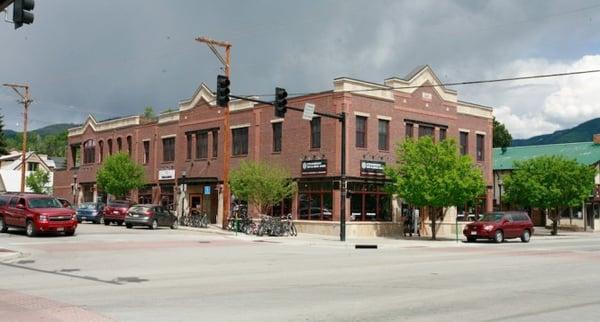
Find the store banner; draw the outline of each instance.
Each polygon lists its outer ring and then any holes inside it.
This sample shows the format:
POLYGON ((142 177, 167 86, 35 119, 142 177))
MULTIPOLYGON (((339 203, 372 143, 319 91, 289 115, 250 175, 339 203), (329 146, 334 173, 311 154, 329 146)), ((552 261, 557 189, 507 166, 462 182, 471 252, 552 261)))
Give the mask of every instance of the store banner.
POLYGON ((361 160, 360 163, 360 167, 361 175, 370 175, 383 176, 386 163, 382 161, 365 160, 361 160))
POLYGON ((310 160, 302 161, 301 166, 301 173, 304 175, 325 174, 327 173, 327 161, 326 159, 323 159, 319 160, 310 160))

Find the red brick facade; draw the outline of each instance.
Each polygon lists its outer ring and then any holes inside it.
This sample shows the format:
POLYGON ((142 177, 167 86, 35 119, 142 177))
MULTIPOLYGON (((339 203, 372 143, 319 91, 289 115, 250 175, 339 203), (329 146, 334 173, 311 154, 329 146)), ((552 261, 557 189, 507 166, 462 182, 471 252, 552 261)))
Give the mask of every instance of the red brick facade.
MULTIPOLYGON (((89 185, 94 193, 79 196, 79 201, 98 195, 93 191, 96 170, 100 164, 100 140, 104 160, 109 153, 108 141, 112 139, 112 152, 118 151, 117 140, 121 138, 123 152, 129 150, 127 137, 131 137, 131 152, 135 161, 144 165, 149 186, 144 192, 133 192, 131 197, 137 200, 142 195, 150 195, 154 202, 160 199, 160 194, 173 195, 185 172, 185 181, 192 186, 197 185, 198 201, 211 200, 209 210, 217 213, 222 172, 223 142, 223 110, 216 106, 209 89, 202 85, 191 99, 180 103, 179 110, 161 115, 157 122, 138 117, 132 117, 99 122, 90 117, 82 127, 69 130, 69 145, 81 147, 86 140, 95 140, 95 162, 74 167, 73 150, 69 149, 67 157, 67 170, 55 173, 55 191, 58 196, 73 199, 73 182, 78 187, 89 185), (208 131, 208 158, 196 159, 196 137, 192 133, 208 131), (163 162, 163 141, 164 137, 175 137, 175 161, 163 162), (174 169, 174 178, 159 180, 159 171, 174 169), (213 158, 213 134, 218 132, 218 151, 213 158), (187 159, 187 137, 192 139, 192 157, 187 159), (144 141, 150 147, 149 160, 144 164, 144 141), (204 190, 203 186, 211 186, 210 191, 204 190)), ((419 127, 434 127, 434 138, 439 141, 441 130, 446 129, 446 138, 452 138, 459 142, 459 131, 468 132, 468 152, 476 160, 476 135, 484 135, 483 161, 479 161, 488 185, 492 185, 492 121, 490 108, 457 100, 455 92, 439 87, 429 87, 440 82, 427 66, 407 79, 403 80, 396 79, 386 80, 386 85, 411 84, 425 85, 415 90, 376 91, 385 86, 345 78, 335 79, 335 90, 289 99, 288 105, 301 107, 308 102, 315 104, 317 111, 335 114, 345 112, 347 116, 347 175, 351 182, 378 185, 383 184, 384 178, 362 175, 360 167, 361 160, 379 161, 390 165, 395 162, 395 144, 405 138, 407 122, 413 124, 413 136, 418 137, 419 127), (356 116, 366 117, 366 148, 356 148, 356 116), (389 141, 387 151, 378 148, 378 120, 389 121, 389 141)), ((341 125, 338 120, 321 118, 321 147, 312 149, 310 145, 311 128, 310 122, 302 119, 301 113, 288 110, 283 121, 277 119, 271 106, 236 101, 231 104, 230 123, 231 128, 248 127, 248 155, 232 157, 230 169, 235 169, 242 159, 262 160, 284 165, 299 182, 301 192, 305 182, 326 182, 325 189, 332 192, 320 201, 331 206, 332 215, 326 219, 338 222, 340 195, 336 179, 340 175, 341 125), (301 171, 302 160, 327 160, 327 173, 317 176, 303 175, 301 171), (273 133, 272 126, 273 122, 282 122, 282 152, 273 152, 273 133)), ((370 207, 382 211, 384 197, 366 195, 361 216, 370 221, 380 218, 363 208, 370 207), (375 198, 377 206, 371 206, 367 198, 375 198)), ((314 195, 295 195, 291 204, 291 211, 295 218, 299 218, 300 199, 309 197, 311 205, 302 207, 312 207, 314 195)), ((346 204, 348 221, 354 220, 350 199, 346 204)), ((486 209, 491 211, 491 194, 488 190, 486 209)), ((354 205, 355 217, 360 217, 358 207, 354 205)), ((212 214, 214 223, 217 214, 212 214)))

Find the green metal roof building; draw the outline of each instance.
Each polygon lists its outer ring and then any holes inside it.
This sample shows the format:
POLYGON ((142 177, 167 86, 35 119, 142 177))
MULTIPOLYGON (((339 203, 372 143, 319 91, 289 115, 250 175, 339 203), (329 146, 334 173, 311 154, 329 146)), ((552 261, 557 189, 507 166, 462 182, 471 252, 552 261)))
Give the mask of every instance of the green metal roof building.
POLYGON ((501 148, 493 148, 493 171, 504 170, 510 170, 514 168, 514 162, 519 161, 526 160, 540 156, 560 155, 570 159, 574 159, 580 163, 589 165, 593 165, 600 162, 600 144, 592 142, 579 142, 575 143, 554 144, 546 145, 525 146, 513 147, 509 147, 503 152, 501 148))

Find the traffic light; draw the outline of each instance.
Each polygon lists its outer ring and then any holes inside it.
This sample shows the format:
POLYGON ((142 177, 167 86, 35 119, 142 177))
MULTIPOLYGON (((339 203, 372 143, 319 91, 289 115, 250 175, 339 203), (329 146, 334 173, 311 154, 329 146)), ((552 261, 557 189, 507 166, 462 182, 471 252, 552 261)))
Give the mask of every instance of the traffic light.
POLYGON ((218 75, 217 82, 217 90, 216 94, 217 98, 217 105, 221 107, 227 107, 230 99, 229 97, 230 91, 229 87, 230 85, 230 81, 227 77, 222 75, 218 75))
POLYGON ((284 117, 287 109, 286 104, 287 106, 287 100, 286 98, 288 95, 285 89, 277 87, 275 90, 275 102, 274 100, 275 116, 278 117, 284 117))
POLYGON ((31 24, 34 20, 34 15, 30 11, 34 9, 35 5, 34 0, 15 0, 13 7, 13 18, 15 30, 19 28, 24 24, 31 24))

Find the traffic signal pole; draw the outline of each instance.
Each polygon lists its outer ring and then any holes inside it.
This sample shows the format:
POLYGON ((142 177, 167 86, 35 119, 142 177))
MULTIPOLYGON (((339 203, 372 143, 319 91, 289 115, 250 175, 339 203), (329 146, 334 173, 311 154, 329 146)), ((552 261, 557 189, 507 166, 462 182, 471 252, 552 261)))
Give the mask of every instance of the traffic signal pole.
MULTIPOLYGON (((230 210, 230 190, 228 180, 229 174, 230 152, 230 137, 229 112, 229 104, 224 108, 223 137, 223 191, 222 189, 223 197, 223 205, 222 228, 227 229, 227 222, 230 210)), ((227 42, 215 40, 205 37, 200 37, 195 40, 206 44, 221 62, 224 66, 225 77, 230 78, 230 60, 231 44, 227 42), (225 49, 225 57, 224 59, 215 47, 216 45, 225 49)))
MULTIPOLYGON (((315 111, 314 114, 320 116, 333 119, 337 119, 341 124, 341 153, 340 176, 340 196, 341 194, 340 203, 340 241, 346 241, 346 201, 347 189, 346 166, 346 113, 342 111, 341 113, 337 114, 324 113, 315 111)), ((274 103, 257 99, 233 95, 228 95, 233 98, 269 105, 275 106, 274 103)), ((286 106, 287 109, 300 112, 304 112, 304 109, 290 106, 286 106)))
POLYGON ((17 84, 4 84, 4 86, 12 88, 23 100, 19 102, 24 105, 24 117, 23 128, 22 151, 21 179, 20 190, 21 194, 25 191, 26 171, 27 136, 28 116, 28 109, 29 105, 32 101, 30 98, 29 87, 27 84, 23 85, 17 84), (24 93, 20 93, 19 89, 24 89, 24 93))

